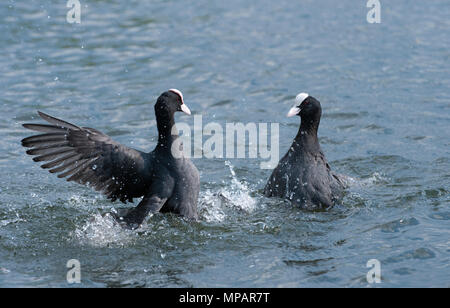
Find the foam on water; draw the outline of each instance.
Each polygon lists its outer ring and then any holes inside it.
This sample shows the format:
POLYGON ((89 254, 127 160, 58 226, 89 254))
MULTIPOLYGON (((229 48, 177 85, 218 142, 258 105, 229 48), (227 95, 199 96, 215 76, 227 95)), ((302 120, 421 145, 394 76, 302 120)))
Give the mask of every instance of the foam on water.
POLYGON ((11 224, 19 222, 24 222, 27 220, 21 219, 17 214, 17 218, 2 220, 0 220, 0 227, 3 227, 8 225, 11 224))

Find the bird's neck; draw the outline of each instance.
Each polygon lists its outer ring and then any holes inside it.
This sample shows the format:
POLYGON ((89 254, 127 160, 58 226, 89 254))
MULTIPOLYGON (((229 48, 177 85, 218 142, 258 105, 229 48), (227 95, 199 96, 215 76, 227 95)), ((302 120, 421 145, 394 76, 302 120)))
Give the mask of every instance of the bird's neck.
POLYGON ((292 147, 294 151, 298 148, 309 151, 319 151, 320 147, 317 134, 320 121, 320 117, 319 119, 302 119, 300 127, 296 137, 295 136, 294 142, 292 147))
POLYGON ((178 132, 175 125, 174 115, 159 115, 157 117, 158 139, 158 143, 157 147, 161 149, 167 150, 171 150, 173 142, 178 138, 178 132))

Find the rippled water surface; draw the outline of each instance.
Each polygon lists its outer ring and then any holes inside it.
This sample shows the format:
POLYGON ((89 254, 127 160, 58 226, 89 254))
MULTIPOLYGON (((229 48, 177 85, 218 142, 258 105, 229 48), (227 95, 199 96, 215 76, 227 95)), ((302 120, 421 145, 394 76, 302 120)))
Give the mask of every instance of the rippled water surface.
MULTIPOLYGON (((0 286, 69 286, 66 281, 66 261, 77 258, 82 263, 82 286, 203 287, 207 286, 260 287, 366 287, 367 260, 377 259, 381 262, 382 286, 450 286, 449 188, 450 184, 450 35, 449 2, 445 0, 411 2, 406 0, 382 1, 382 24, 367 24, 365 1, 183 1, 82 1, 81 24, 67 24, 65 1, 3 1, 0 5, 0 150, 0 286), (95 127, 127 145, 149 151, 155 146, 157 137, 153 107, 158 94, 169 88, 181 89, 191 110, 207 122, 280 122, 280 152, 285 153, 297 131, 298 120, 284 118, 296 94, 305 90, 322 102, 323 116, 319 132, 321 144, 333 169, 350 177, 350 186, 342 204, 324 212, 305 212, 277 199, 266 199, 260 194, 271 171, 259 169, 259 159, 193 159, 201 174, 200 222, 191 223, 173 215, 153 215, 138 232, 123 231, 102 215, 123 204, 113 203, 87 188, 61 180, 41 169, 25 155, 19 141, 28 134, 20 123, 36 120, 37 109, 82 125, 95 127)), ((177 114, 177 120, 192 124, 192 118, 177 114)))

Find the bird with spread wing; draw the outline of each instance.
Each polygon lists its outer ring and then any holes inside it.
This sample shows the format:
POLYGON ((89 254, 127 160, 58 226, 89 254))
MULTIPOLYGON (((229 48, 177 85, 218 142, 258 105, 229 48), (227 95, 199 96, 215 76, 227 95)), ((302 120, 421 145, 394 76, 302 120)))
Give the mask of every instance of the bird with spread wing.
POLYGON ((25 128, 42 133, 22 139, 22 146, 29 148, 26 153, 33 156, 34 162, 45 162, 41 167, 62 178, 82 184, 90 186, 106 195, 112 201, 133 202, 133 198, 144 197, 139 204, 122 216, 115 216, 118 222, 128 228, 134 229, 140 226, 150 212, 173 212, 192 219, 197 219, 197 201, 200 187, 198 170, 189 159, 179 154, 174 155, 172 146, 179 136, 173 132, 173 128, 175 124, 174 116, 175 112, 180 111, 190 115, 190 110, 184 103, 183 94, 178 90, 172 89, 160 95, 155 105, 155 112, 159 137, 157 146, 152 152, 146 153, 127 147, 113 140, 105 134, 95 129, 87 127, 81 127, 38 111, 38 115, 50 124, 22 124, 25 128))

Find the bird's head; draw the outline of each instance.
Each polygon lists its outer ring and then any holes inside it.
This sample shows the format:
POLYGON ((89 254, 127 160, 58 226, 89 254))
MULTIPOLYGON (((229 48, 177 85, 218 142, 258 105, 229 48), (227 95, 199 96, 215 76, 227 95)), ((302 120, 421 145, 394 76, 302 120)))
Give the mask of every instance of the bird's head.
POLYGON ((321 113, 322 111, 320 103, 318 100, 306 93, 299 93, 296 97, 294 106, 288 111, 287 117, 291 117, 297 115, 304 119, 320 119, 321 113))
POLYGON ((155 105, 155 113, 158 114, 165 113, 171 116, 176 112, 179 111, 183 112, 191 116, 191 111, 184 102, 183 94, 179 90, 175 89, 170 89, 159 96, 155 105))

